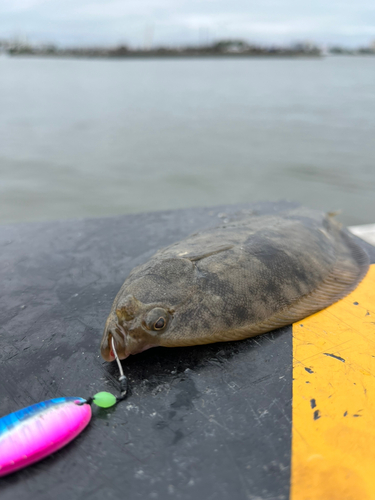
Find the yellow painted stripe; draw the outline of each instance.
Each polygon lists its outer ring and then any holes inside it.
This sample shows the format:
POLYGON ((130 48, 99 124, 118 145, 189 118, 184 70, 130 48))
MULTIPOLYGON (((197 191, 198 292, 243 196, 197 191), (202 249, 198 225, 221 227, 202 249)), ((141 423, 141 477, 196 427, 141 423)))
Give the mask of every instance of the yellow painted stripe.
POLYGON ((375 265, 372 265, 366 277, 356 290, 347 297, 326 309, 300 322, 293 325, 293 410, 291 500, 375 500, 375 265))

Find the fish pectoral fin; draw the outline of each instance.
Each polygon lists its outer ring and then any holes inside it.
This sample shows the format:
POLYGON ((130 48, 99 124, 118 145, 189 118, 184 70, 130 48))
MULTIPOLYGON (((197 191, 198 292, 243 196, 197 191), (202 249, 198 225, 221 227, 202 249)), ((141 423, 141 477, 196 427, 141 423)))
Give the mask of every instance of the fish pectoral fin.
POLYGON ((211 248, 211 249, 205 252, 201 253, 195 253, 197 254, 192 253, 190 254, 184 255, 184 257, 192 262, 197 262, 195 261, 201 260, 207 257, 232 249, 235 245, 223 245, 215 248, 211 248))

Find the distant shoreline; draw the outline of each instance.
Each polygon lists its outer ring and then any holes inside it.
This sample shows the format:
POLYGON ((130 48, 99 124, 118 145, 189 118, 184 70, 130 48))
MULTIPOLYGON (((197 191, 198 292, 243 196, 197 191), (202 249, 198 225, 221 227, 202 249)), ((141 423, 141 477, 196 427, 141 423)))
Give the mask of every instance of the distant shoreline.
POLYGON ((30 44, 5 42, 2 46, 3 51, 11 56, 26 56, 85 58, 108 58, 112 59, 143 58, 205 58, 212 57, 219 58, 270 57, 322 57, 322 49, 312 44, 301 43, 290 46, 265 46, 251 45, 241 40, 223 40, 210 45, 175 47, 162 47, 134 48, 124 45, 120 45, 113 47, 78 47, 62 48, 52 44, 35 46, 30 44))
POLYGON ((28 53, 7 54, 11 57, 35 57, 52 58, 69 59, 106 59, 110 60, 133 59, 195 59, 199 58, 206 59, 213 58, 217 59, 221 58, 223 59, 268 58, 273 58, 277 59, 288 58, 321 58, 325 57, 324 54, 292 53, 272 54, 274 53, 248 54, 222 54, 202 53, 196 54, 192 53, 184 54, 162 54, 144 53, 138 52, 125 55, 79 54, 59 54, 37 53, 28 53))
POLYGON ((71 59, 101 59, 114 60, 139 59, 143 60, 150 59, 208 59, 212 58, 217 59, 243 59, 250 58, 259 59, 263 58, 276 59, 321 59, 334 56, 338 57, 343 56, 355 57, 362 56, 366 57, 371 56, 375 56, 375 52, 341 53, 305 52, 288 51, 280 52, 265 52, 233 53, 197 52, 171 52, 165 53, 150 51, 130 51, 125 54, 106 53, 87 51, 71 51, 70 50, 57 52, 31 51, 2 52, 11 57, 35 57, 48 58, 71 59))
POLYGON ((175 59, 198 58, 278 58, 319 58, 331 55, 375 55, 375 46, 361 47, 354 50, 346 49, 342 47, 333 47, 324 50, 313 43, 297 43, 286 46, 265 46, 250 44, 242 40, 222 40, 210 45, 175 47, 168 47, 162 46, 151 48, 133 48, 126 45, 121 45, 110 47, 75 47, 63 48, 53 44, 45 45, 32 45, 27 43, 4 41, 0 43, 0 50, 11 57, 22 56, 52 57, 56 58, 125 59, 162 59, 171 58, 175 59))

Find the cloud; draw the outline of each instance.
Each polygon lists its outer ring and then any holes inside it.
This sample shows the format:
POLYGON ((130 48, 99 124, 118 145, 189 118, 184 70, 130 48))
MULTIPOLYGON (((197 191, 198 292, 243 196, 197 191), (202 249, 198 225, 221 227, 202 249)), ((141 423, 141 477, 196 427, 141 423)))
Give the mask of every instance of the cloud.
POLYGON ((350 36, 365 35, 371 36, 375 38, 375 24, 371 26, 362 25, 358 26, 342 26, 338 28, 337 33, 339 34, 346 35, 350 36))
POLYGON ((35 9, 44 4, 46 4, 51 0, 3 0, 0 9, 0 13, 18 13, 24 11, 29 11, 35 9))
POLYGON ((0 39, 22 33, 33 41, 54 41, 63 45, 113 43, 124 40, 133 45, 141 44, 147 27, 153 26, 155 44, 170 43, 190 43, 199 41, 198 31, 206 30, 208 39, 212 40, 224 37, 240 37, 254 41, 281 43, 304 38, 314 39, 319 43, 368 43, 375 35, 375 5, 373 0, 294 0, 264 0, 260 2, 252 0, 203 0, 1 0, 0 5, 0 39))

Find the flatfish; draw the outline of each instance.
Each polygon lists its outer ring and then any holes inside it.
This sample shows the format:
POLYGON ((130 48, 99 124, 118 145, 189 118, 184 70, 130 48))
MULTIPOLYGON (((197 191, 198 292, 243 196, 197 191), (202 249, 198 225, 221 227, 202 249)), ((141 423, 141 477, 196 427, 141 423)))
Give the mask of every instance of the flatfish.
POLYGON ((157 252, 148 262, 135 268, 128 276, 115 299, 105 327, 101 345, 102 356, 109 361, 115 359, 110 345, 113 337, 120 360, 154 346, 174 347, 244 339, 290 324, 327 307, 353 290, 366 274, 369 264, 368 256, 345 228, 330 215, 304 208, 298 208, 272 215, 244 215, 233 221, 194 234, 157 252))

